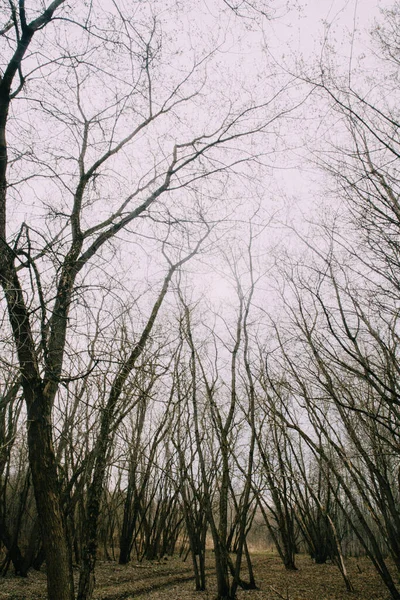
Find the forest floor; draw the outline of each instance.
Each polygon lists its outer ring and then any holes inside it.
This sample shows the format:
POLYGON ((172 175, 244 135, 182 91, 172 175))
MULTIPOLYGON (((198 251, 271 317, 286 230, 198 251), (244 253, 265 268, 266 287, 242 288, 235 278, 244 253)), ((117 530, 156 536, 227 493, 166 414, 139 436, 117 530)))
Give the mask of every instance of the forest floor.
MULTIPOLYGON (((347 560, 346 566, 356 592, 348 594, 338 568, 334 564, 316 565, 307 556, 297 556, 298 571, 286 572, 275 554, 257 553, 252 556, 257 584, 260 589, 248 591, 239 590, 237 596, 239 600, 389 600, 389 595, 369 561, 364 558, 347 560)), ((184 563, 178 558, 172 558, 158 562, 133 563, 123 566, 113 562, 99 561, 96 576, 97 582, 95 596, 96 600, 213 600, 216 594, 215 579, 212 560, 213 556, 211 552, 207 560, 207 592, 195 592, 190 560, 184 563)), ((45 572, 32 572, 24 579, 15 577, 11 573, 0 580, 0 600, 47 600, 45 572)))

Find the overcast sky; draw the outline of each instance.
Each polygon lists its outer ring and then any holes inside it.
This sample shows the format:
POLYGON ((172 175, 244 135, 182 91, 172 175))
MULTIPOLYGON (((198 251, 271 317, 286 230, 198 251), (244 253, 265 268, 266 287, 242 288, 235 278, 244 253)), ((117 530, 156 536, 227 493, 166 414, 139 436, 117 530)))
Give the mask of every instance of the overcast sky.
MULTIPOLYGON (((371 41, 369 34, 375 22, 381 18, 380 11, 393 5, 390 0, 300 0, 292 3, 291 10, 277 13, 277 18, 263 23, 263 34, 255 25, 249 27, 242 46, 248 45, 247 64, 257 70, 257 61, 263 62, 267 55, 284 69, 294 69, 294 63, 303 58, 306 65, 310 65, 321 57, 322 50, 327 51, 327 40, 335 55, 335 62, 344 69, 356 68, 361 60, 363 69, 370 67, 373 59, 370 53, 371 41), (263 39, 264 45, 263 53, 260 48, 263 39)), ((276 163, 265 175, 264 184, 265 193, 264 204, 266 211, 277 215, 276 219, 265 232, 265 247, 279 248, 279 240, 295 252, 300 240, 289 229, 285 229, 285 222, 292 224, 304 233, 309 229, 308 221, 317 221, 329 201, 324 193, 323 175, 306 163, 307 148, 303 146, 304 138, 308 136, 307 142, 311 147, 320 141, 312 139, 314 128, 321 134, 318 128, 317 116, 302 115, 308 120, 293 122, 287 137, 293 151, 271 157, 276 163)), ((215 292, 226 300, 231 295, 232 287, 219 274, 214 279, 215 292)), ((231 48, 232 55, 236 49, 231 48)))

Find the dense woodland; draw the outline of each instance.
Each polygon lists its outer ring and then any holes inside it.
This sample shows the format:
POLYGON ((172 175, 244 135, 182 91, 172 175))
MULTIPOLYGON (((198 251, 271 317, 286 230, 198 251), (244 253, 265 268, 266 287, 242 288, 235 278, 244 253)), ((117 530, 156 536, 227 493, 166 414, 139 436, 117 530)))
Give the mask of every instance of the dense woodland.
POLYGON ((177 553, 192 561, 197 591, 206 588, 205 549, 213 547, 219 599, 234 599, 238 588, 255 589, 249 533, 260 522, 287 570, 296 570, 296 553, 309 553, 318 564, 334 560, 351 592, 345 561, 349 555, 368 555, 394 600, 400 600, 400 433, 399 341, 400 277, 399 124, 400 4, 396 2, 371 24, 363 58, 346 61, 328 40, 315 62, 288 59, 278 67, 266 50, 251 87, 236 62, 226 62, 226 44, 252 37, 268 48, 269 26, 280 14, 275 2, 213 3, 207 35, 189 19, 196 3, 102 1, 98 2, 10 0, 0 6, 0 321, 0 573, 12 570, 22 577, 46 564, 49 600, 91 600, 99 554, 115 561, 152 560, 177 553), (285 166, 301 145, 303 159, 298 193, 311 172, 318 185, 311 186, 313 207, 302 222, 274 217, 274 192, 267 189, 275 167, 285 166), (210 293, 209 282, 224 282, 224 292, 210 293), (73 570, 79 568, 79 586, 74 590, 73 570))

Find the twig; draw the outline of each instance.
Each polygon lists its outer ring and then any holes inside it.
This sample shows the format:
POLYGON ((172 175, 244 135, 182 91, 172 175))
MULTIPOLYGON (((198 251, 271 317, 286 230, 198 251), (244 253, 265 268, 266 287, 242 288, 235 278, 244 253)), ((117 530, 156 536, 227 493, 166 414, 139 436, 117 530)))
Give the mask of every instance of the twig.
POLYGON ((286 596, 284 596, 277 590, 271 585, 270 588, 277 596, 283 600, 290 600, 288 589, 287 587, 286 590, 286 596))

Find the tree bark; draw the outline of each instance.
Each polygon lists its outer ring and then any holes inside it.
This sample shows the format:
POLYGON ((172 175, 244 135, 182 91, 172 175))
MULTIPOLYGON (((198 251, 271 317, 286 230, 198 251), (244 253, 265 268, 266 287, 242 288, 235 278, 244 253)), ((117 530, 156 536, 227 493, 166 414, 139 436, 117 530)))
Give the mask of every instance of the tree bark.
POLYGON ((41 418, 32 419, 34 410, 29 410, 28 415, 28 442, 30 462, 37 506, 40 517, 42 541, 46 557, 48 600, 74 600, 74 592, 71 557, 68 545, 64 520, 60 505, 60 493, 57 469, 51 436, 51 425, 41 418))

